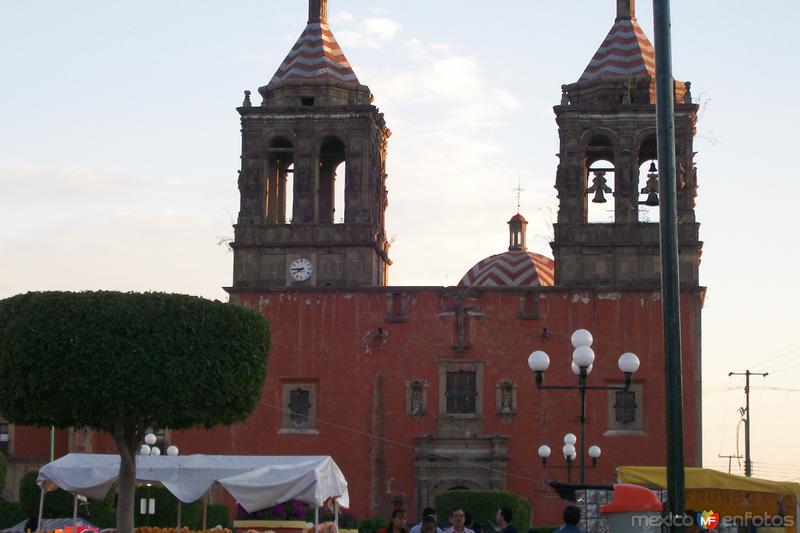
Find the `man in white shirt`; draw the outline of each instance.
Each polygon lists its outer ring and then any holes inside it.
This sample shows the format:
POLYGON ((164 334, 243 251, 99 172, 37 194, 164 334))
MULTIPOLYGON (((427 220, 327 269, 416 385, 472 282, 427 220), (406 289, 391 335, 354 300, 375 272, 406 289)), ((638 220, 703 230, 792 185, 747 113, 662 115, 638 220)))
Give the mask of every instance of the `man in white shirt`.
POLYGON ((451 527, 445 530, 444 533, 474 533, 473 530, 465 527, 466 514, 463 508, 456 508, 451 511, 450 518, 451 527))

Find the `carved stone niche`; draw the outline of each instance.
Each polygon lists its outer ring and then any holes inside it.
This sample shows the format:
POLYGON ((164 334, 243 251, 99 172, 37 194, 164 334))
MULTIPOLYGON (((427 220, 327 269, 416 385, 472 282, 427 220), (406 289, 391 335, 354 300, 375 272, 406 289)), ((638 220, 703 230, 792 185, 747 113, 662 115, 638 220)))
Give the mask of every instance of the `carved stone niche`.
POLYGON ((414 379, 406 382, 406 411, 408 415, 414 418, 419 418, 427 414, 428 410, 428 392, 429 382, 418 379, 414 379))
POLYGON ((500 380, 496 386, 496 399, 495 406, 496 414, 505 422, 510 422, 512 418, 518 411, 517 384, 510 380, 500 380))

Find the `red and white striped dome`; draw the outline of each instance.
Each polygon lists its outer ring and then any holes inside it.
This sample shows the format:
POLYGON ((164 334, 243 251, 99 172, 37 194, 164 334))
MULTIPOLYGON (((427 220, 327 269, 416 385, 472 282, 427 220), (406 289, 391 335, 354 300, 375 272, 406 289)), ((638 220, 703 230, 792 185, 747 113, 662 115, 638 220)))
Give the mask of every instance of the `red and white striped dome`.
POLYGON ((653 46, 638 23, 635 18, 625 18, 617 20, 578 81, 583 82, 606 77, 648 77, 655 78, 655 55, 653 46))
POLYGON ((460 281, 459 286, 474 287, 527 287, 554 286, 554 263, 552 259, 542 255, 522 250, 513 250, 491 256, 479 262, 468 271, 460 281))
POLYGON ((336 40, 327 22, 309 22, 302 34, 271 80, 270 85, 289 80, 333 80, 341 82, 358 84, 358 80, 350 65, 336 40))

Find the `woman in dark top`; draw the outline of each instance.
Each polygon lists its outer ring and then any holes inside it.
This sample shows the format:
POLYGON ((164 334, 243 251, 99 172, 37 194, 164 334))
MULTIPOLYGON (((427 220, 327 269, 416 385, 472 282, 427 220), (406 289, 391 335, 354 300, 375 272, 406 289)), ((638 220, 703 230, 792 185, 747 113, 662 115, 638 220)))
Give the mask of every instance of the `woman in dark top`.
POLYGON ((406 512, 402 509, 395 509, 392 514, 391 518, 386 528, 379 529, 377 533, 408 533, 406 526, 406 512))

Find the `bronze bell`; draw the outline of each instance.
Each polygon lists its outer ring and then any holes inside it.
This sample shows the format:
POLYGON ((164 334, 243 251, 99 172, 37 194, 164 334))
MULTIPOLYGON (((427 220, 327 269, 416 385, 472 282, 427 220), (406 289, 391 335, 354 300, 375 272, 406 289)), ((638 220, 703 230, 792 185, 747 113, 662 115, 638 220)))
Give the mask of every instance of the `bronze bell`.
POLYGON ((607 180, 605 177, 605 171, 597 170, 594 171, 593 186, 587 189, 588 194, 594 193, 594 198, 592 199, 592 203, 606 203, 605 193, 612 193, 612 189, 607 186, 607 180))
POLYGON ((644 203, 644 205, 651 206, 656 207, 654 206, 659 206, 659 202, 658 193, 654 192, 650 192, 652 193, 649 193, 647 198, 644 203))
POLYGON ((654 161, 652 161, 647 175, 648 179, 645 187, 641 189, 640 193, 648 195, 646 200, 643 202, 639 202, 645 205, 654 207, 659 205, 658 191, 659 191, 658 175, 656 166, 654 161))
POLYGON ((594 193, 594 197, 592 200, 593 203, 606 203, 607 199, 605 197, 604 192, 602 188, 597 188, 594 193))

